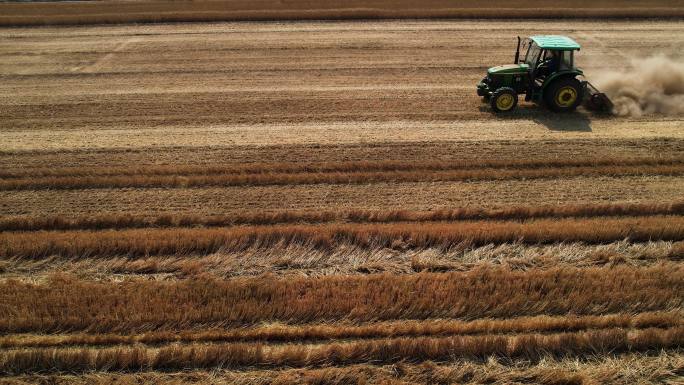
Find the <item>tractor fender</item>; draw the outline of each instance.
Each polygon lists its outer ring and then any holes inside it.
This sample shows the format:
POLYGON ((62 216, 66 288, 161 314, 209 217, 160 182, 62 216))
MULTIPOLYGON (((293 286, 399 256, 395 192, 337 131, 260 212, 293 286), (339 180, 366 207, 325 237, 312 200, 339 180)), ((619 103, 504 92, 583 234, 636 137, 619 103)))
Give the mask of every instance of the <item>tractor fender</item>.
POLYGON ((575 78, 578 76, 583 76, 583 72, 576 70, 567 70, 563 71, 559 71, 551 75, 546 78, 541 86, 541 93, 542 97, 547 88, 551 84, 556 80, 562 78, 575 78))

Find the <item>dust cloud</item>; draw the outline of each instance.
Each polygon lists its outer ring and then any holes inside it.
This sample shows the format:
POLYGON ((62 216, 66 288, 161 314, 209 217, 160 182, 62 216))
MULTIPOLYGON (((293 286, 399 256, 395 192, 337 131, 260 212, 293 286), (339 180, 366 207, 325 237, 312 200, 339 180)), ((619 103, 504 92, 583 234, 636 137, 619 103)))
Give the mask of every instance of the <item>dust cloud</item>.
POLYGON ((615 106, 613 111, 616 115, 636 117, 652 114, 671 115, 684 115, 684 62, 674 60, 664 56, 655 56, 644 59, 633 59, 629 70, 601 74, 595 78, 595 83, 601 91, 606 93, 613 102, 615 106))

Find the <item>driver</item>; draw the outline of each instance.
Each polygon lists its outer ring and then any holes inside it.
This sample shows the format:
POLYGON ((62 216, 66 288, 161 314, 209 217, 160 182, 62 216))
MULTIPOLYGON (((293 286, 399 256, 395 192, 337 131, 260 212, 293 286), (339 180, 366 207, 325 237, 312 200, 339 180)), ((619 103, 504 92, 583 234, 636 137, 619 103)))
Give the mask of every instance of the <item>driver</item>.
POLYGON ((560 51, 551 51, 551 57, 548 63, 549 73, 553 73, 559 70, 560 68, 560 64, 561 58, 560 51))
POLYGON ((540 63, 539 68, 538 74, 545 77, 559 70, 560 66, 561 56, 559 51, 547 51, 547 53, 550 53, 550 57, 548 56, 540 63))

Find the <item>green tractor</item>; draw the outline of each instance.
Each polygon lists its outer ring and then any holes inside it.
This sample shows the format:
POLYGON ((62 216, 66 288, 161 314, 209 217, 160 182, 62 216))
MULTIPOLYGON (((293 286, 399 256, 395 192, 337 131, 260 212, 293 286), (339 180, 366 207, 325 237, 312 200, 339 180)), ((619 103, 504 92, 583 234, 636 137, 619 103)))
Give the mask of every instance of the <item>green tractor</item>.
POLYGON ((525 94, 525 100, 540 104, 545 104, 551 111, 562 112, 573 111, 582 103, 588 110, 601 111, 612 111, 613 105, 607 96, 599 91, 587 81, 579 79, 583 76, 583 71, 574 65, 574 53, 580 49, 580 45, 571 38, 564 36, 547 35, 545 36, 533 36, 522 41, 519 36, 514 64, 505 65, 489 68, 486 77, 477 85, 477 93, 485 102, 489 102, 494 112, 506 112, 514 109, 518 102, 518 95, 525 94), (521 49, 527 51, 521 60, 521 49))

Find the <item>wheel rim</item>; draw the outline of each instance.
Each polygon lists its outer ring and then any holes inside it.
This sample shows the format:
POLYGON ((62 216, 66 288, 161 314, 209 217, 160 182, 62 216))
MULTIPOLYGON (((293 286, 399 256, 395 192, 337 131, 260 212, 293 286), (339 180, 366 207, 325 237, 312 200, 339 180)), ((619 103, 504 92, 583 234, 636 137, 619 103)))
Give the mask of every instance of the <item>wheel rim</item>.
POLYGON ((498 109, 503 111, 508 110, 512 108, 514 103, 514 99, 513 95, 509 94, 503 94, 498 97, 496 101, 496 105, 498 109))
POLYGON ((570 86, 565 86, 558 91, 555 98, 556 104, 560 107, 570 107, 576 102, 577 98, 577 91, 574 87, 570 86))

